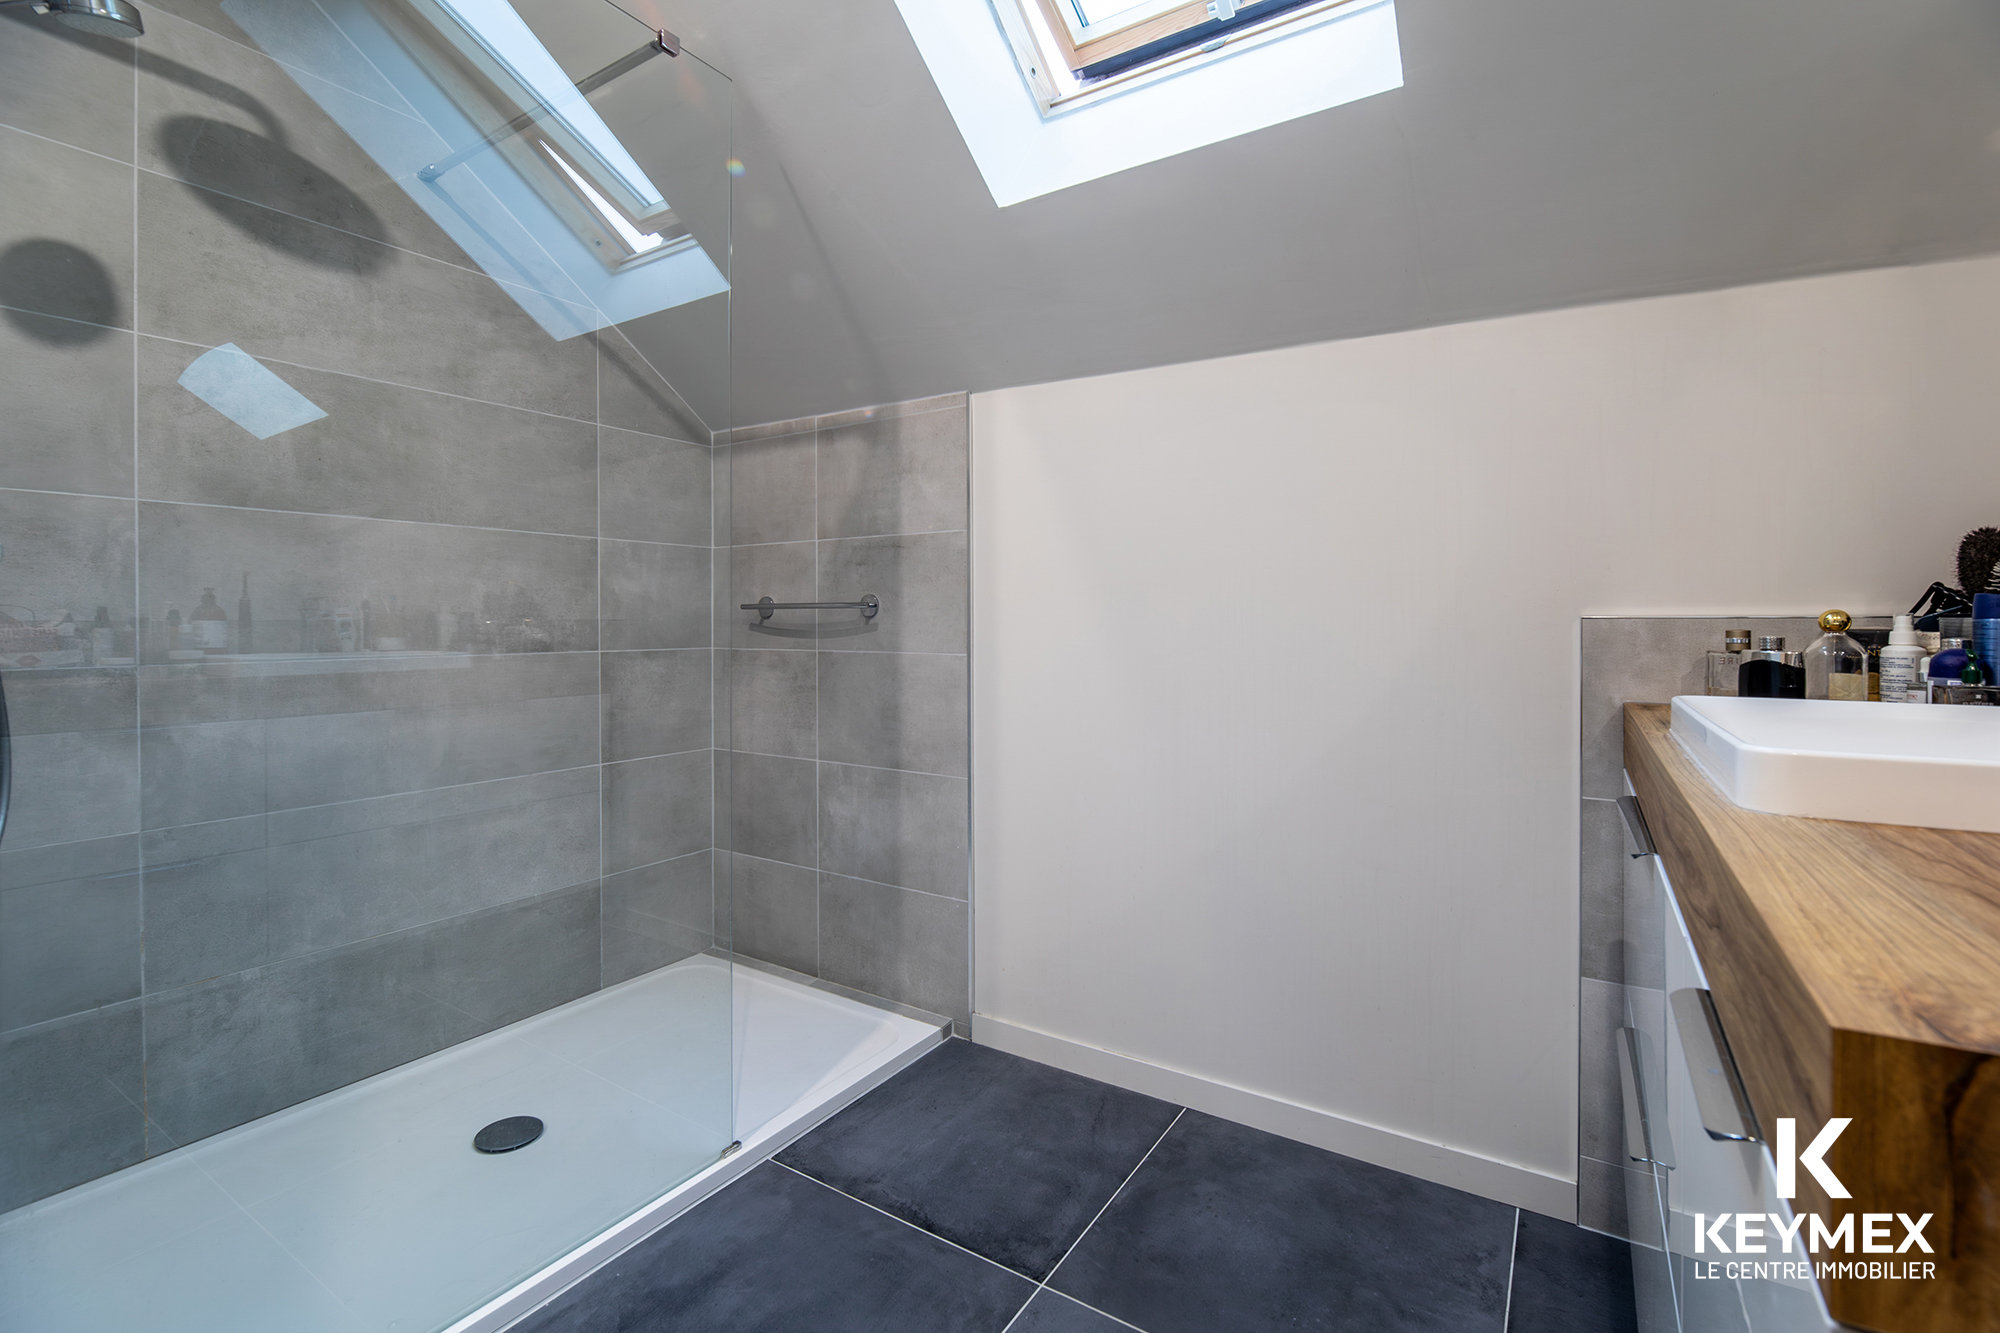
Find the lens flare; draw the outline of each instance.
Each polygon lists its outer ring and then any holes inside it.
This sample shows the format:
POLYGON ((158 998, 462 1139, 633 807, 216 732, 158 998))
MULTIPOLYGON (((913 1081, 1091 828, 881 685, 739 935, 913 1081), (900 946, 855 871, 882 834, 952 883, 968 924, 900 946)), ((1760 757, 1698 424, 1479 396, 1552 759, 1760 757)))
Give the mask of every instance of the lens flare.
POLYGON ((729 175, 734 178, 742 178, 746 173, 746 168, 740 160, 732 158, 727 161, 726 166, 729 175))

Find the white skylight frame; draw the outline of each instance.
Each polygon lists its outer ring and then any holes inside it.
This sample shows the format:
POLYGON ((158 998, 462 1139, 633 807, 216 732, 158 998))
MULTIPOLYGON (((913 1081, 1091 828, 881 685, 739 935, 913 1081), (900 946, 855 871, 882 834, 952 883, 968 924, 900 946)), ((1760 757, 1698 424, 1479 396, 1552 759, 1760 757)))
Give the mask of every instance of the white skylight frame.
POLYGON ((1232 41, 1212 52, 1193 52, 1146 79, 1114 79, 1051 103, 1015 59, 1022 39, 1014 0, 899 0, 897 5, 997 205, 1007 207, 1045 194, 1403 86, 1403 73, 1393 0, 1352 0, 1251 40, 1232 41))

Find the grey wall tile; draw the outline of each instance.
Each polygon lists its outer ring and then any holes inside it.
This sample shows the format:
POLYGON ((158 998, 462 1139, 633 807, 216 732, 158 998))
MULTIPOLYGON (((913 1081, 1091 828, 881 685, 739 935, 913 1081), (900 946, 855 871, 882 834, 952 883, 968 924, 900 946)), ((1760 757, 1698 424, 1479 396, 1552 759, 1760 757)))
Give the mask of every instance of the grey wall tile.
POLYGON ((730 848, 738 853, 799 865, 816 866, 815 825, 815 766, 811 760, 754 755, 740 752, 732 754, 730 848))
POLYGON ((684 855, 713 845, 711 757, 705 750, 692 753, 634 760, 604 766, 604 873, 608 875, 684 855))
POLYGON ((127 1004, 0 1036, 0 1133, 9 1149, 0 1155, 0 1211, 12 1209, 142 1160, 146 1147, 144 1118, 137 1105, 119 1091, 119 1084, 137 1085, 144 1057, 141 1017, 137 1004, 127 1004))
POLYGON ((145 877, 145 988, 152 993, 265 964, 273 959, 270 930, 271 887, 268 849, 259 846, 213 856, 171 860, 157 865, 149 863, 145 877))
POLYGON ((707 546, 711 539, 711 456, 708 447, 601 426, 598 433, 601 535, 610 538, 707 546))
POLYGON ((711 948, 712 938, 707 934, 661 919, 633 913, 617 913, 606 908, 601 927, 602 933, 600 952, 601 985, 610 986, 675 963, 711 948))
MULTIPOLYGON (((212 191, 467 266, 468 258, 319 104, 317 97, 340 105, 343 117, 368 119, 414 145, 432 136, 414 117, 382 101, 402 102, 379 76, 371 74, 325 19, 306 8, 323 30, 319 47, 327 55, 344 47, 347 56, 288 70, 255 47, 170 16, 148 27, 137 82, 140 165, 212 191), (317 76, 347 72, 350 89, 317 76)), ((235 210, 221 198, 208 202, 222 222, 237 226, 235 210)))
POLYGON ((88 35, 17 8, 0 15, 0 123, 123 161, 131 161, 133 137, 133 43, 88 35))
POLYGON ((711 429, 616 327, 602 330, 591 339, 576 339, 576 343, 595 343, 599 359, 598 412, 601 423, 624 430, 705 445, 709 443, 711 429))
POLYGON ((593 414, 597 378, 588 338, 555 342, 488 276, 252 204, 235 205, 225 197, 142 172, 139 184, 139 212, 149 220, 139 239, 139 265, 150 276, 136 303, 139 331, 210 347, 232 342, 253 355, 588 420, 593 414), (217 209, 226 209, 229 225, 217 225, 217 209))
POLYGON ((705 938, 714 935, 714 852, 706 849, 604 878, 602 889, 606 916, 616 913, 650 918, 705 938))
POLYGON ((967 411, 958 409, 892 417, 819 431, 818 537, 835 538, 966 529, 968 522, 967 411))
POLYGON ((137 672, 131 668, 111 667, 103 668, 9 669, 6 680, 10 732, 16 737, 39 734, 129 730, 137 725, 137 672))
POLYGON ((130 999, 140 992, 140 880, 135 867, 125 872, 0 889, 0 1030, 10 1030, 130 999))
POLYGON ((709 649, 612 652, 603 656, 603 760, 613 761, 709 748, 712 739, 711 702, 713 655, 709 649))
POLYGON ((819 790, 822 867, 830 872, 960 898, 967 896, 968 868, 967 779, 822 763, 819 790))
POLYGON ((495 1026, 515 1022, 595 991, 600 986, 600 895, 594 882, 411 932, 409 971, 416 977, 415 988, 495 1026))
POLYGON ((9 186, 0 196, 0 251, 10 252, 10 279, 3 303, 10 307, 106 327, 132 328, 133 222, 132 196, 134 171, 130 166, 16 130, 0 127, 0 176, 9 186))
POLYGON ((1656 864, 1653 859, 1624 857, 1622 861, 1623 933, 1622 978, 1626 986, 1658 992, 1665 986, 1665 906, 1655 873, 1656 864))
POLYGON ((586 535, 597 533, 596 427, 585 422, 279 363, 267 367, 328 415, 261 441, 178 384, 178 376, 207 349, 153 338, 140 338, 139 489, 152 499, 586 535))
MULTIPOLYGON (((1579 1161, 1578 1192, 1579 1226, 1625 1239, 1633 1239, 1633 1229, 1628 1213, 1628 1183, 1638 1190, 1646 1189, 1651 1183, 1643 1171, 1629 1172, 1618 1166, 1593 1159, 1579 1161)), ((1658 1227, 1656 1223, 1652 1230, 1657 1233, 1658 1227)))
POLYGON ((122 624, 132 618, 132 580, 136 555, 131 502, 113 499, 0 490, 0 530, 5 530, 5 560, 0 562, 0 601, 16 619, 36 618, 53 624, 66 611, 80 624, 90 622, 97 606, 106 606, 115 623, 122 624))
POLYGON ((1626 617, 1584 618, 1581 623, 1581 689, 1582 795, 1614 799, 1621 791, 1623 704, 1627 702, 1663 703, 1677 694, 1702 694, 1705 689, 1705 652, 1721 648, 1725 629, 1749 627, 1753 635, 1784 635, 1790 648, 1802 650, 1819 632, 1812 618, 1741 616, 1733 617, 1626 617))
POLYGON ((119 875, 135 870, 141 863, 141 839, 132 833, 105 838, 31 847, 14 847, 11 837, 0 851, 0 889, 13 889, 64 881, 119 875))
POLYGON ((818 427, 823 430, 853 424, 952 408, 965 409, 968 403, 968 394, 962 391, 900 402, 848 410, 832 414, 821 415, 815 419, 818 427))
POLYGON ((652 649, 704 647, 709 644, 710 550, 703 547, 605 540, 601 544, 601 587, 604 649, 652 649))
POLYGON ((744 649, 812 648, 818 641, 814 612, 776 612, 769 621, 762 621, 755 611, 744 611, 739 608, 768 596, 776 602, 819 600, 816 590, 815 545, 809 542, 764 545, 738 545, 729 549, 728 591, 722 611, 731 627, 730 647, 744 649))
POLYGON ((810 416, 805 417, 736 427, 726 434, 727 443, 739 443, 787 435, 809 433, 815 429, 817 418, 810 416))
POLYGON ((10 310, 0 310, 0 401, 7 402, 7 419, 0 426, 0 487, 130 496, 133 488, 133 336, 129 332, 10 310))
POLYGON ((953 1018, 956 1022, 969 1023, 968 906, 965 902, 826 874, 820 878, 820 975, 825 979, 953 1018))
POLYGON ((358 613, 364 598, 380 613, 406 607, 418 629, 439 610, 476 611, 481 651, 578 650, 596 648, 596 543, 588 538, 332 516, 146 502, 140 505, 140 538, 147 552, 140 579, 141 604, 157 619, 171 605, 189 615, 205 587, 215 587, 231 619, 242 572, 251 571, 253 597, 261 607, 256 652, 297 652, 299 647, 298 610, 303 598, 316 597, 358 613))
POLYGON ((6 833, 7 847, 18 849, 104 838, 138 831, 140 810, 137 733, 128 730, 19 736, 13 742, 14 779, 6 833))
POLYGON ((140 734, 140 767, 144 788, 143 811, 146 829, 263 814, 268 808, 265 722, 249 721, 144 729, 140 734))
POLYGON ((731 542, 744 545, 812 540, 815 535, 816 480, 815 435, 810 431, 803 434, 782 436, 731 445, 726 450, 730 471, 731 499, 731 542))
POLYGON ((729 653, 730 686, 734 701, 731 718, 732 736, 722 738, 735 749, 747 752, 813 758, 816 745, 816 654, 811 652, 739 650, 729 653))
POLYGON ((1624 893, 1626 852, 1621 817, 1615 802, 1587 797, 1581 802, 1579 866, 1581 879, 1580 958, 1583 977, 1616 983, 1624 981, 1624 893))
POLYGON ((969 711, 967 658, 947 655, 845 652, 822 654, 819 663, 819 757, 828 761, 963 776, 967 773, 969 711))
POLYGON ((270 957, 290 957, 438 921, 598 879, 600 817, 596 773, 588 770, 493 786, 496 799, 483 809, 448 813, 276 846, 270 849, 270 957))
POLYGON ((270 810, 285 809, 574 768, 597 762, 598 699, 587 695, 549 697, 454 707, 329 714, 266 721, 267 798, 270 810))
POLYGON ((731 859, 732 947, 736 952, 817 976, 819 944, 818 873, 810 868, 736 854, 731 859))
POLYGON ((858 611, 821 613, 819 644, 825 650, 855 649, 914 652, 966 653, 968 645, 969 595, 967 541, 964 533, 822 541, 818 549, 818 586, 822 600, 855 600, 870 592, 880 598, 883 606, 873 619, 864 619, 858 611))
POLYGON ((1617 1055, 1617 1032, 1624 1024, 1625 1006, 1623 986, 1584 978, 1580 983, 1579 1028, 1578 1146, 1580 1156, 1621 1164, 1625 1160, 1622 1092, 1617 1055))

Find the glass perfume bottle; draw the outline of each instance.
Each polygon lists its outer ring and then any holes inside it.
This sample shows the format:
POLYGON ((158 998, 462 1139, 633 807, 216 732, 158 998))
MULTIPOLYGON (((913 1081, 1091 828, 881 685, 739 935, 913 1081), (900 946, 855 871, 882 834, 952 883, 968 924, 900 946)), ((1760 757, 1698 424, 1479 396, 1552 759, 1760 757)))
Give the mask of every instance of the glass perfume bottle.
POLYGON ((1868 654, 1861 645, 1845 633, 1852 619, 1845 611, 1830 610, 1821 615, 1818 624, 1824 632, 1804 653, 1806 697, 1812 699, 1866 702, 1868 698, 1868 654))
POLYGON ((1739 671, 1738 693, 1744 697, 1773 698, 1805 698, 1805 671, 1800 663, 1801 653, 1785 651, 1785 639, 1781 636, 1760 636, 1757 641, 1757 648, 1745 653, 1739 671))
POLYGON ((1751 649, 1751 637, 1748 629, 1731 629, 1725 631, 1725 645, 1723 650, 1710 650, 1706 655, 1706 693, 1710 696, 1734 696, 1738 694, 1738 676, 1744 653, 1751 649))

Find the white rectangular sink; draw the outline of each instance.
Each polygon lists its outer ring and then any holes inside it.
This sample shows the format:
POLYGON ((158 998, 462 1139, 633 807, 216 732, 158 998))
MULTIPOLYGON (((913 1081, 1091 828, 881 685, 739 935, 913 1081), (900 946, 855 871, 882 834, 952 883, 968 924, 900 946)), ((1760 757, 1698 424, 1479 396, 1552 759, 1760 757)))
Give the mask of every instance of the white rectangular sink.
POLYGON ((1671 735, 1736 805, 1763 812, 1819 818, 2000 833, 2000 708, 1721 697, 1679 696, 1671 700, 1671 735))

